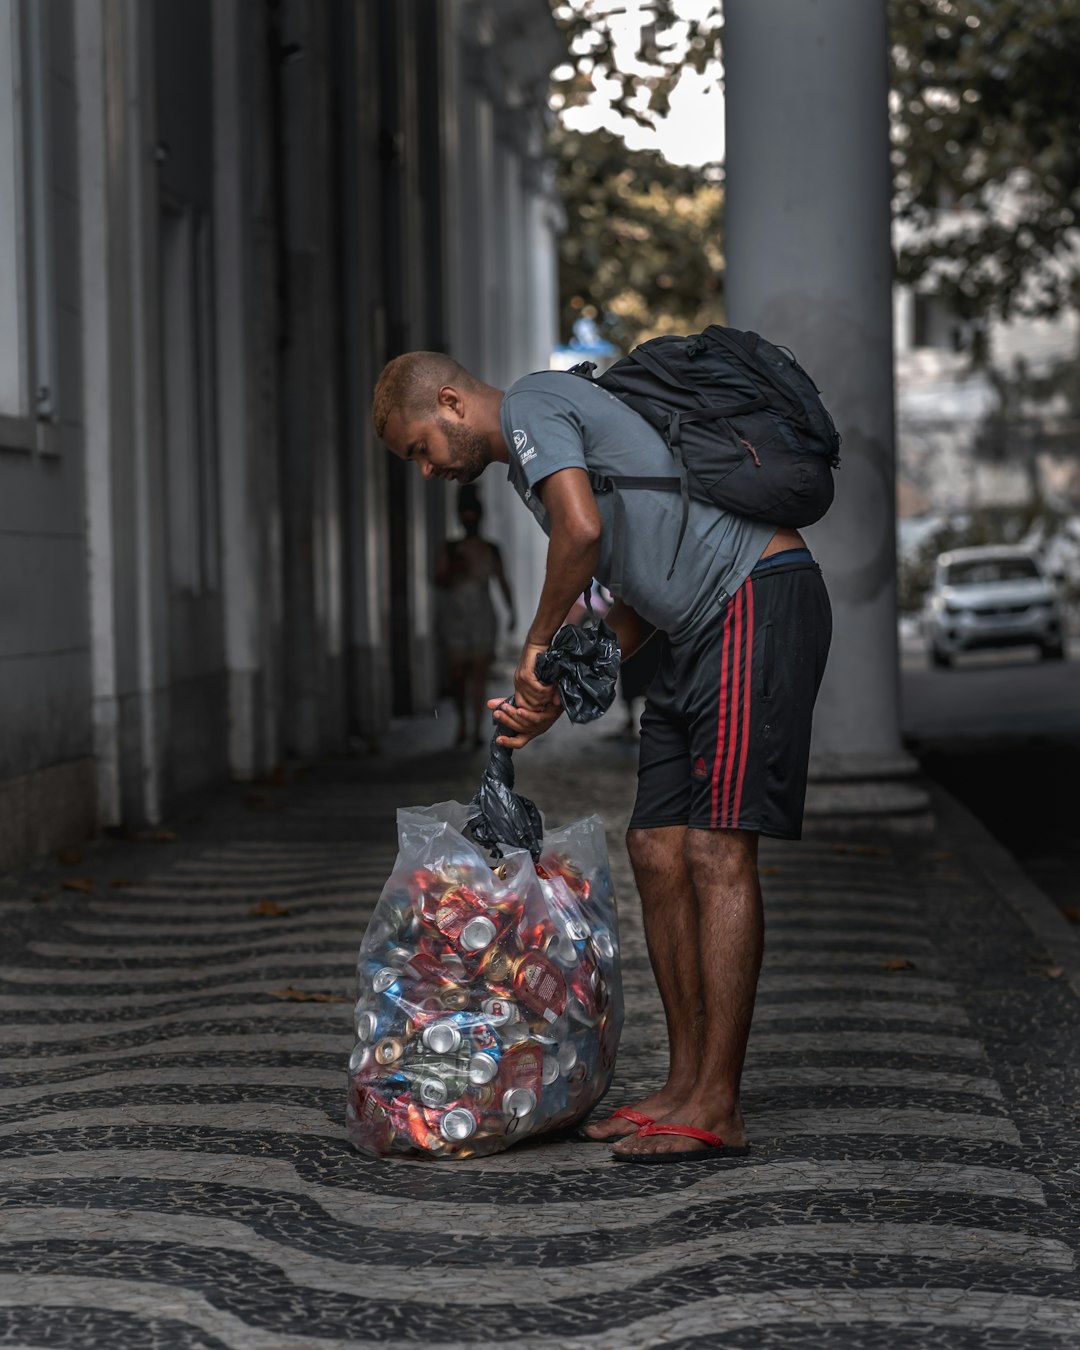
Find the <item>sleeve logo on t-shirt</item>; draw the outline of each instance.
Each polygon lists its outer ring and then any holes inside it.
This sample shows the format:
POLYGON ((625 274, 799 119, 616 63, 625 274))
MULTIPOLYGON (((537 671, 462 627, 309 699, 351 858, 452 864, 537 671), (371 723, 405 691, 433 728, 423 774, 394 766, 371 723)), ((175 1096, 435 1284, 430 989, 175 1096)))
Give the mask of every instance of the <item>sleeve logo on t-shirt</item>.
POLYGON ((513 434, 514 447, 520 463, 523 467, 536 457, 536 450, 534 446, 528 446, 528 435, 524 430, 514 429, 513 434))

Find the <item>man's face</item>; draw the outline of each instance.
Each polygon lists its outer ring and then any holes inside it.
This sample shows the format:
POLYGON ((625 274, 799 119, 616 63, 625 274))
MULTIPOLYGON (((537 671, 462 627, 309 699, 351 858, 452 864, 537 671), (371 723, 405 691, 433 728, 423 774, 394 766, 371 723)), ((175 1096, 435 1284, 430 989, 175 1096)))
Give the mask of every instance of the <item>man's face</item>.
POLYGON ((396 410, 388 421, 384 438, 391 451, 400 458, 416 463, 424 477, 456 482, 461 484, 475 481, 491 461, 487 439, 454 414, 448 417, 438 413, 431 419, 405 421, 396 410))

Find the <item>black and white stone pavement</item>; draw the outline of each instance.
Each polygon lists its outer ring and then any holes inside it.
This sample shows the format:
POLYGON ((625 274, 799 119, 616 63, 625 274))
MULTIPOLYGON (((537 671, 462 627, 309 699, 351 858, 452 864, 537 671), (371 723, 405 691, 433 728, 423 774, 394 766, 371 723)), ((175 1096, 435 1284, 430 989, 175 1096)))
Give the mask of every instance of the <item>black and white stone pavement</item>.
MULTIPOLYGON (((338 1350, 343 1347, 666 1347, 1053 1348, 1080 1346, 1080 1012, 1075 939, 981 832, 942 803, 937 835, 896 839, 855 835, 764 847, 768 948, 743 1090, 754 1152, 744 1165, 645 1168, 614 1164, 604 1147, 575 1141, 527 1145, 491 1159, 442 1164, 369 1162, 350 1149, 342 1125, 356 948, 395 851, 394 806, 470 795, 482 762, 416 743, 397 766, 386 758, 337 760, 287 780, 210 796, 168 825, 176 839, 102 840, 65 867, 53 861, 0 883, 0 1346, 119 1350, 338 1350), (336 1001, 289 1001, 285 989, 332 996, 336 1001)), ((634 1099, 659 1079, 663 1029, 621 839, 633 792, 633 756, 600 728, 564 730, 519 757, 519 783, 556 823, 599 810, 607 822, 620 905, 629 1014, 609 1105, 634 1099)))

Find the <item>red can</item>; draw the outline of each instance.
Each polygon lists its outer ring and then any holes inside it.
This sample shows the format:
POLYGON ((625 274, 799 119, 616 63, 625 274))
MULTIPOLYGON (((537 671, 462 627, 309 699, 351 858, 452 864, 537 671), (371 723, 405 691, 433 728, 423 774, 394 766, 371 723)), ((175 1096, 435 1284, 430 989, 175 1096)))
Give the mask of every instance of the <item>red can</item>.
POLYGON ((588 1025, 594 1024, 599 1017, 601 1005, 601 997, 606 991, 596 967, 589 962, 581 962, 568 977, 568 984, 576 1003, 571 1005, 571 1015, 588 1025))
POLYGON ((542 1047, 531 1042, 524 1042, 505 1049, 500 1062, 497 1083, 499 1096, 512 1089, 526 1089, 539 1097, 542 1091, 543 1081, 544 1052, 542 1047))
POLYGON ((390 1113, 377 1092, 369 1085, 355 1079, 350 1086, 349 1103, 354 1114, 354 1130, 360 1141, 374 1152, 381 1154, 388 1153, 391 1149, 395 1133, 390 1113))
POLYGON ((413 1144, 427 1152, 442 1152, 445 1146, 440 1136, 428 1123, 429 1112, 422 1106, 414 1102, 409 1102, 405 1109, 408 1138, 413 1144))
POLYGON ((445 893, 434 915, 435 926, 461 954, 472 955, 488 948, 497 936, 498 926, 489 914, 482 898, 468 887, 462 886, 445 893))
POLYGON ((567 1003, 567 986, 563 975, 553 963, 540 953, 533 951, 520 958, 514 966, 513 987, 517 1000, 546 1021, 555 1022, 564 1011, 567 1003))
POLYGON ((423 951, 417 951, 405 965, 402 972, 404 977, 420 986, 436 991, 455 983, 454 974, 435 956, 423 951))

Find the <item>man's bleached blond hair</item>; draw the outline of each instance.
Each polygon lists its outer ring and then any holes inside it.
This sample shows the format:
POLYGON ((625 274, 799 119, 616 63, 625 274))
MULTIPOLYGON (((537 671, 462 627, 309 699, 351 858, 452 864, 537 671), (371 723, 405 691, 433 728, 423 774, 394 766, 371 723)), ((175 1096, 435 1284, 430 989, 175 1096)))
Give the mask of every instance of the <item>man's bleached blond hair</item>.
POLYGON ((383 439, 390 415, 396 408, 407 421, 435 417, 439 389, 448 384, 467 390, 474 390, 480 383, 455 360, 442 352, 415 351, 393 358, 384 368, 374 389, 372 415, 377 436, 383 439))

